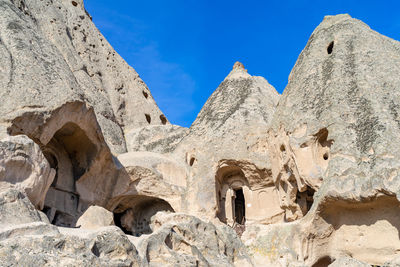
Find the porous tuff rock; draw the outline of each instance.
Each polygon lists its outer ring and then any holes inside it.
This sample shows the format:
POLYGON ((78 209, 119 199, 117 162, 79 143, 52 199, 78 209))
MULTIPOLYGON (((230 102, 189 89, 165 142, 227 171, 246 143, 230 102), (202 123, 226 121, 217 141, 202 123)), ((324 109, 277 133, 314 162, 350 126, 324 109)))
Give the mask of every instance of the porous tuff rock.
POLYGON ((141 261, 134 246, 123 233, 118 227, 104 228, 83 233, 77 229, 71 228, 68 230, 60 229, 50 224, 46 216, 41 212, 36 210, 23 192, 13 188, 0 192, 0 262, 2 266, 64 266, 69 265, 74 266, 78 265, 91 266, 139 266, 141 261))
MULTIPOLYGON (((241 63, 236 63, 230 73, 211 96, 189 129, 171 125, 155 104, 147 88, 133 69, 126 65, 98 32, 84 9, 82 1, 66 1, 0 0, 0 54, 4 62, 0 76, 0 136, 10 141, 2 155, 12 154, 19 141, 8 136, 24 134, 33 141, 23 151, 39 162, 24 161, 25 166, 38 173, 36 165, 42 160, 44 169, 31 192, 43 192, 41 198, 32 198, 38 208, 44 196, 44 209, 52 224, 74 226, 76 220, 90 205, 99 205, 113 212, 115 223, 126 232, 140 237, 127 236, 115 226, 98 230, 58 228, 49 224, 41 212, 36 212, 26 196, 9 183, 25 177, 16 175, 1 186, 1 196, 14 201, 2 203, 1 223, 5 225, 0 234, 0 260, 16 265, 48 264, 53 265, 149 265, 166 264, 243 265, 252 264, 235 230, 245 243, 256 266, 313 266, 333 264, 396 264, 400 248, 399 193, 400 180, 398 176, 400 148, 397 142, 399 130, 400 47, 398 42, 378 34, 361 22, 346 15, 328 16, 312 34, 289 77, 289 83, 281 97, 263 77, 251 76, 241 63), (51 167, 57 173, 47 194, 42 190, 52 178, 46 174, 51 167), (14 217, 15 207, 23 211, 14 217)), ((15 173, 11 163, 0 174, 15 173)), ((1 164, 11 159, 6 155, 1 164)))
POLYGON ((370 264, 381 265, 395 257, 399 248, 399 221, 398 217, 400 180, 398 175, 400 146, 397 141, 400 131, 398 122, 400 89, 400 43, 377 33, 360 21, 352 18, 348 15, 326 16, 322 23, 316 28, 298 59, 290 75, 288 84, 282 95, 276 108, 269 132, 269 150, 272 156, 272 174, 275 185, 279 189, 280 205, 285 211, 285 219, 295 223, 274 225, 254 235, 256 241, 248 242, 257 256, 268 255, 271 263, 287 257, 289 262, 303 262, 308 265, 317 264, 321 261, 334 261, 348 255, 357 260, 370 264))
POLYGON ((321 187, 321 199, 330 197, 351 200, 363 198, 368 199, 381 192, 393 195, 399 191, 399 182, 397 170, 400 163, 396 156, 400 151, 400 147, 395 141, 398 137, 400 127, 398 121, 399 107, 396 103, 400 101, 399 56, 400 43, 379 34, 360 21, 352 18, 348 15, 326 16, 324 21, 316 28, 298 59, 290 75, 288 84, 277 106, 272 123, 272 140, 276 135, 276 140, 270 150, 276 160, 273 165, 274 179, 278 180, 287 173, 282 167, 287 166, 296 181, 293 185, 302 193, 307 186, 317 189, 321 187), (298 160, 294 162, 289 157, 293 157, 298 160), (281 146, 285 147, 285 151, 280 151, 281 146))
MULTIPOLYGON (((0 22, 1 35, 0 52, 2 60, 2 70, 0 78, 0 98, 2 102, 0 109, 0 115, 3 132, 5 128, 13 125, 13 119, 20 117, 34 117, 41 113, 51 111, 68 102, 85 101, 93 106, 98 121, 106 140, 112 151, 120 153, 127 151, 123 131, 150 124, 158 124, 167 123, 167 119, 159 110, 147 87, 135 71, 117 54, 106 40, 99 32, 84 9, 82 1, 48 1, 20 0, 16 1, 2 0, 0 4, 1 17, 0 22)), ((26 129, 22 128, 26 135, 31 135, 26 129)))
POLYGON ((148 126, 140 128, 137 128, 126 133, 125 135, 127 146, 128 152, 142 151, 146 151, 160 153, 162 154, 172 152, 183 138, 189 133, 189 129, 187 128, 169 124, 170 125, 162 125, 148 126))
POLYGON ((110 229, 102 229, 89 235, 84 237, 68 234, 60 234, 52 236, 46 234, 31 236, 19 236, 5 240, 0 242, 0 262, 5 263, 9 266, 106 266, 143 266, 135 248, 125 235, 117 228, 110 229))
POLYGON ((150 236, 141 237, 132 241, 136 243, 140 255, 152 266, 176 265, 183 266, 252 266, 252 263, 246 252, 245 248, 240 240, 232 229, 223 224, 215 225, 209 222, 205 222, 193 216, 179 213, 170 213, 158 212, 152 219, 151 225, 153 232, 150 236))
POLYGON ((215 213, 225 216, 223 200, 228 189, 223 186, 233 187, 226 180, 228 176, 234 176, 238 178, 238 182, 250 189, 246 192, 257 191, 252 202, 254 211, 249 210, 249 214, 253 213, 248 220, 261 221, 269 220, 273 217, 278 218, 281 211, 279 207, 270 211, 267 215, 257 214, 258 196, 261 192, 272 192, 274 187, 272 182, 270 161, 265 134, 269 127, 279 96, 275 89, 263 78, 249 75, 241 63, 236 63, 232 70, 215 91, 209 98, 193 123, 188 134, 179 143, 174 151, 169 154, 181 161, 185 161, 189 172, 187 192, 185 198, 188 207, 183 211, 192 212, 201 216, 213 217, 215 213))
POLYGON ((27 224, 25 223, 48 221, 45 216, 42 215, 40 211, 36 210, 25 194, 16 188, 11 187, 7 188, 3 188, 0 192, 0 225, 3 230, 7 226, 12 225, 27 224))
POLYGON ((114 225, 113 213, 101 207, 97 206, 90 206, 78 220, 76 224, 76 226, 81 228, 82 229, 96 229, 102 227, 114 225))
POLYGON ((26 136, 17 136, 15 137, 8 137, 0 140, 0 182, 1 186, 7 187, 8 184, 12 184, 24 190, 27 194, 30 200, 35 206, 38 209, 43 209, 44 202, 47 191, 53 181, 56 171, 50 167, 50 164, 48 163, 39 146, 26 136))

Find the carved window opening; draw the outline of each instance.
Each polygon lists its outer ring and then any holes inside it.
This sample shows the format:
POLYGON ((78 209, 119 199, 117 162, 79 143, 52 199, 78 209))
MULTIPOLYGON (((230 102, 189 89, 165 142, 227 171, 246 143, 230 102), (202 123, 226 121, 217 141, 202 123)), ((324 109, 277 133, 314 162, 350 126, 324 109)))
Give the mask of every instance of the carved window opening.
POLYGON ((327 53, 330 54, 333 52, 334 42, 333 40, 328 46, 327 49, 327 53))
POLYGON ((150 125, 151 122, 151 116, 149 114, 145 114, 146 120, 150 125))
POLYGON ((162 124, 165 125, 167 122, 167 120, 165 116, 164 115, 160 115, 160 119, 162 124))
POLYGON ((148 97, 148 93, 144 91, 142 91, 143 95, 147 100, 148 97))
POLYGON ((189 164, 191 166, 193 166, 195 159, 194 157, 191 157, 189 164))

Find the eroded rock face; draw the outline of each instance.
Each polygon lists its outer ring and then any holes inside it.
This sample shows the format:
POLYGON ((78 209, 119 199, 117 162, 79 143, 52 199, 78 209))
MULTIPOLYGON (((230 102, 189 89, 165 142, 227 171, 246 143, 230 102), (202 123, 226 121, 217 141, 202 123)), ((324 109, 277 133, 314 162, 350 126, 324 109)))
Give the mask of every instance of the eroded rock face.
POLYGON ((164 266, 169 265, 212 266, 332 266, 397 265, 400 246, 399 196, 400 180, 398 176, 400 148, 398 144, 399 132, 400 44, 371 30, 367 25, 346 15, 328 16, 314 31, 290 75, 288 85, 281 97, 263 77, 251 76, 240 62, 235 63, 232 70, 208 100, 189 129, 169 124, 168 120, 159 110, 146 86, 135 71, 120 58, 94 26, 81 1, 0 0, 0 54, 3 62, 0 75, 0 230, 0 261, 16 265, 164 266))
POLYGON ((252 266, 252 262, 248 256, 243 245, 232 229, 224 225, 216 225, 205 222, 195 217, 178 213, 174 214, 161 212, 153 216, 151 225, 153 233, 136 241, 139 253, 151 265, 161 265, 208 266, 252 266))
POLYGON ((141 126, 166 124, 168 121, 158 108, 147 87, 137 74, 114 50, 93 24, 90 17, 83 7, 83 1, 36 1, 26 0, 16 1, 2 0, 0 5, 2 17, 0 23, 2 38, 0 51, 3 62, 3 68, 0 85, 0 97, 3 101, 0 111, 2 122, 8 123, 17 116, 52 110, 67 102, 80 100, 91 104, 94 108, 97 119, 107 142, 113 152, 121 153, 126 151, 126 145, 123 136, 125 131, 141 126))
POLYGON ((76 226, 81 228, 84 229, 97 229, 101 227, 109 226, 114 225, 113 213, 101 207, 97 206, 90 206, 85 212, 78 220, 76 224, 76 226))
POLYGON ((251 231, 244 234, 251 251, 255 251, 258 256, 269 255, 269 262, 278 262, 285 258, 289 262, 305 263, 314 266, 324 266, 349 255, 357 262, 379 265, 394 260, 399 241, 397 211, 399 206, 398 195, 399 182, 397 170, 400 163, 395 155, 399 154, 399 147, 394 141, 399 133, 397 120, 398 108, 394 103, 399 96, 400 81, 397 60, 400 56, 400 44, 371 30, 367 25, 346 15, 327 16, 313 33, 290 75, 289 83, 278 103, 269 131, 270 151, 273 155, 272 173, 275 185, 279 189, 280 205, 285 211, 285 219, 295 223, 274 225, 256 233, 251 231))
POLYGON ((8 225, 15 225, 28 223, 35 222, 47 221, 44 216, 39 213, 31 203, 25 194, 18 189, 11 187, 6 188, 2 188, 0 195, 0 206, 1 210, 0 217, 0 224, 2 228, 8 225))
POLYGON ((50 266, 75 266, 79 265, 86 266, 141 266, 141 262, 137 255, 136 249, 123 233, 118 231, 118 229, 112 229, 104 230, 104 229, 89 235, 91 236, 83 238, 73 235, 60 235, 52 236, 44 235, 31 236, 27 237, 21 236, 10 238, 0 242, 0 261, 4 263, 8 263, 12 266, 41 266, 45 265, 50 266))
POLYGON ((38 145, 25 136, 18 136, 5 138, 0 141, 0 183, 7 188, 7 184, 11 184, 25 190, 30 200, 35 206, 38 209, 42 209, 44 204, 46 194, 55 176, 56 171, 50 167, 50 165, 46 159, 38 145))
POLYGON ((269 206, 264 204, 269 202, 277 203, 278 197, 272 178, 270 155, 268 151, 266 133, 269 127, 279 96, 275 89, 262 77, 251 76, 241 63, 236 63, 232 70, 208 100, 190 128, 189 134, 182 139, 177 147, 171 154, 180 160, 184 160, 189 171, 188 186, 185 199, 188 204, 183 211, 211 218, 217 216, 222 221, 231 225, 235 223, 241 224, 245 221, 264 222, 278 221, 282 220, 282 211, 279 206, 269 206), (236 212, 243 215, 235 215, 235 206, 239 207, 236 212), (230 205, 234 198, 238 201, 230 205))
POLYGON ((135 129, 128 132, 125 135, 127 146, 128 151, 132 152, 141 151, 147 151, 151 152, 162 153, 162 154, 172 152, 183 138, 189 133, 189 129, 175 125, 165 125, 161 126, 149 126, 135 129))
POLYGON ((66 228, 60 229, 50 224, 46 216, 39 211, 37 211, 28 199, 24 192, 11 188, 0 192, 0 262, 9 266, 41 266, 46 265, 51 266, 78 265, 80 264, 94 266, 140 266, 141 261, 134 246, 122 232, 117 227, 109 228, 102 228, 86 232, 82 232, 82 230, 71 228, 67 231, 66 228))

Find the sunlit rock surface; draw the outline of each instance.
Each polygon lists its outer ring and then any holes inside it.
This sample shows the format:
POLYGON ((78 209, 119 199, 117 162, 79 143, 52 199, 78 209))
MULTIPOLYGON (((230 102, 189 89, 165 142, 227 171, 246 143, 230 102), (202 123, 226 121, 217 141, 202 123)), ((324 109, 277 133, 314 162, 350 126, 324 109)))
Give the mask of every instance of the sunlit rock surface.
POLYGON ((0 100, 0 266, 15 266, 337 266, 398 265, 400 247, 399 162, 400 108, 400 43, 372 31, 367 25, 347 15, 327 16, 314 31, 291 72, 288 85, 281 96, 263 77, 252 76, 238 61, 205 104, 190 128, 171 125, 158 108, 147 87, 137 74, 112 48, 94 25, 81 0, 69 1, 0 0, 0 100))

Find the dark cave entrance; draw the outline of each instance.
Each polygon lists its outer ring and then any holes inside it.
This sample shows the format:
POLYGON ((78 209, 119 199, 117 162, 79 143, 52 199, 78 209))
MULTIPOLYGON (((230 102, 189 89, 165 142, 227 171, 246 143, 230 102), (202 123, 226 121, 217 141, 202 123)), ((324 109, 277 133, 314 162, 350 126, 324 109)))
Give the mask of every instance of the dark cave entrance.
POLYGON ((242 188, 235 190, 234 209, 234 215, 236 223, 240 224, 244 224, 245 222, 245 200, 242 188))
POLYGON ((162 199, 146 196, 139 196, 129 196, 124 198, 113 212, 115 225, 119 227, 127 234, 135 236, 139 236, 143 234, 148 234, 152 233, 151 224, 151 219, 153 215, 160 211, 173 212, 175 211, 168 202, 162 199))
POLYGON ((300 207, 301 210, 303 214, 303 216, 306 215, 313 205, 314 199, 315 190, 312 188, 308 186, 307 186, 305 191, 303 192, 301 192, 297 191, 296 198, 296 202, 300 207))
POLYGON ((73 227, 78 219, 79 213, 80 197, 77 191, 75 182, 84 175, 91 165, 97 154, 97 147, 89 138, 83 129, 78 125, 72 122, 68 122, 56 131, 50 142, 43 147, 43 152, 51 167, 56 170, 56 175, 46 195, 43 211, 48 217, 50 222, 58 226, 73 227))

